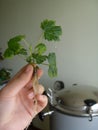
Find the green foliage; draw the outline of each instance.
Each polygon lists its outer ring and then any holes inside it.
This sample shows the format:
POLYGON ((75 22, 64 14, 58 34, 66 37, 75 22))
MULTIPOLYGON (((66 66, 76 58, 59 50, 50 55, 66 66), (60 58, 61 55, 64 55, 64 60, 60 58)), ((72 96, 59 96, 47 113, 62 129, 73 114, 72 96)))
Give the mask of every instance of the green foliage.
POLYGON ((23 39, 26 37, 23 35, 19 35, 15 37, 10 39, 8 42, 8 48, 5 50, 4 55, 5 58, 9 58, 14 56, 15 55, 24 54, 22 55, 27 55, 27 51, 26 50, 20 43, 22 40, 23 39))
POLYGON ((11 75, 10 71, 6 70, 8 69, 3 68, 1 69, 0 70, 0 85, 1 85, 9 80, 11 75))
POLYGON ((46 53, 46 45, 42 43, 40 43, 36 46, 35 47, 36 52, 37 51, 39 55, 42 55, 45 51, 46 53))
POLYGON ((38 54, 33 53, 32 56, 35 61, 36 64, 42 64, 45 60, 46 62, 47 56, 48 55, 40 55, 37 53, 38 54))
POLYGON ((45 20, 41 23, 41 27, 44 31, 44 38, 49 41, 54 41, 52 40, 57 41, 59 40, 59 36, 62 34, 62 30, 60 26, 56 26, 55 23, 55 21, 49 20, 45 20))
POLYGON ((53 52, 48 54, 48 55, 46 54, 47 48, 46 44, 42 42, 44 41, 42 40, 53 41, 58 41, 61 34, 62 34, 62 30, 60 26, 56 26, 55 23, 55 21, 49 20, 45 19, 47 20, 42 21, 40 26, 43 31, 39 40, 38 41, 37 45, 34 47, 33 47, 25 40, 25 36, 23 35, 19 35, 14 37, 9 40, 7 44, 8 44, 8 48, 5 51, 3 56, 5 57, 3 58, 8 58, 12 57, 16 55, 23 55, 27 62, 33 64, 31 63, 35 64, 40 65, 38 64, 48 65, 49 69, 48 70, 48 74, 50 77, 54 77, 57 76, 56 58, 55 52, 54 54, 53 52), (47 61, 48 63, 48 64, 44 62, 47 61))
POLYGON ((50 77, 54 77, 57 76, 57 72, 56 61, 56 57, 55 53, 49 53, 48 58, 49 66, 48 73, 50 77))

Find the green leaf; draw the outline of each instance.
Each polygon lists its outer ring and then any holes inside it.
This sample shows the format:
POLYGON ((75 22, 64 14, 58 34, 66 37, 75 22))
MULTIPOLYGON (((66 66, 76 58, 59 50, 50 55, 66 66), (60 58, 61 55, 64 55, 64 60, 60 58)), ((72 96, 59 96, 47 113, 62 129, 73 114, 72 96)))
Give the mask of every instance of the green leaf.
POLYGON ((57 76, 57 72, 56 61, 56 57, 55 53, 49 53, 48 58, 49 65, 48 74, 50 77, 54 77, 57 76))
POLYGON ((30 63, 34 62, 34 60, 32 56, 33 55, 31 55, 27 57, 26 60, 29 64, 30 63))
POLYGON ((45 55, 41 55, 33 53, 32 55, 34 59, 37 64, 42 64, 45 60, 46 62, 47 56, 45 55))
POLYGON ((49 53, 48 58, 48 60, 49 64, 54 65, 56 65, 56 56, 54 52, 53 53, 49 53))
POLYGON ((48 73, 49 77, 51 77, 52 78, 57 76, 57 70, 56 66, 49 65, 48 73))
POLYGON ((35 45, 35 49, 39 55, 42 55, 46 50, 46 45, 42 43, 39 43, 36 47, 35 45))
POLYGON ((8 41, 8 46, 9 44, 10 43, 15 43, 19 42, 26 37, 24 36, 26 35, 18 35, 12 38, 8 41))
POLYGON ((46 20, 41 23, 41 27, 44 31, 44 38, 49 41, 57 41, 61 38, 58 37, 62 34, 62 30, 60 26, 56 26, 55 23, 55 21, 50 20, 46 20))
POLYGON ((24 38, 26 37, 23 35, 17 35, 19 36, 15 36, 15 37, 10 39, 8 42, 8 47, 5 51, 4 53, 4 57, 7 58, 11 57, 15 55, 22 54, 23 55, 27 55, 27 52, 25 48, 24 49, 20 43, 20 41, 24 38))
POLYGON ((44 20, 41 24, 41 28, 44 30, 46 30, 50 28, 55 25, 55 21, 49 20, 45 19, 47 20, 44 20))
POLYGON ((58 41, 59 40, 59 36, 62 34, 61 27, 59 26, 55 26, 53 27, 52 27, 44 32, 44 35, 45 39, 49 40, 47 41, 53 41, 51 40, 58 41))
POLYGON ((14 52, 14 55, 18 54, 21 48, 21 45, 19 43, 15 42, 11 42, 8 44, 8 48, 14 52))
POLYGON ((25 48, 21 48, 19 52, 19 54, 26 55, 27 55, 27 50, 25 48))
POLYGON ((23 35, 17 35, 19 36, 15 36, 15 37, 10 39, 8 42, 8 48, 14 51, 15 51, 15 54, 19 49, 23 48, 22 47, 20 43, 21 40, 25 38, 25 36, 23 35))
POLYGON ((4 55, 3 53, 4 58, 11 58, 14 54, 14 52, 8 48, 8 49, 5 50, 4 55))

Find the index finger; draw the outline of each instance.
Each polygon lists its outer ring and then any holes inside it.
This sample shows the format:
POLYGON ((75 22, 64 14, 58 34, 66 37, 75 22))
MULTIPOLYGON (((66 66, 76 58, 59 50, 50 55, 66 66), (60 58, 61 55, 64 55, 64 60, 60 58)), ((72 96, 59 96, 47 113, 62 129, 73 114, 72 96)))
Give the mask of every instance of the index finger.
POLYGON ((3 89, 4 91, 3 90, 4 95, 9 96, 15 96, 26 84, 30 81, 32 77, 33 69, 32 65, 27 65, 19 71, 9 82, 3 89))

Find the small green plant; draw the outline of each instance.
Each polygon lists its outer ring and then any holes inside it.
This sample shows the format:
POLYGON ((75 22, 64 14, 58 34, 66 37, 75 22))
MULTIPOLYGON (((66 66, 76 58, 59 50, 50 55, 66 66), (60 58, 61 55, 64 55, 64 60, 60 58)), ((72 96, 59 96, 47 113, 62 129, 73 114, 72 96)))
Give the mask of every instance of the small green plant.
POLYGON ((28 63, 36 66, 37 67, 41 64, 49 66, 48 67, 48 74, 50 77, 54 77, 57 76, 57 71, 56 60, 56 56, 54 52, 49 52, 49 54, 45 53, 47 52, 47 46, 48 42, 47 45, 45 42, 46 40, 50 42, 53 41, 57 41, 61 40, 59 38, 62 33, 62 31, 61 26, 57 26, 55 25, 55 21, 51 20, 47 20, 47 19, 43 21, 40 26, 42 30, 42 32, 39 39, 38 40, 38 41, 35 46, 33 46, 29 43, 26 40, 26 39, 25 35, 18 35, 10 39, 7 44, 8 44, 8 48, 5 51, 3 56, 5 57, 3 58, 10 58, 16 55, 20 55, 24 56, 24 58, 28 63))
POLYGON ((36 72, 39 67, 40 64, 49 66, 48 67, 48 74, 51 78, 57 76, 57 71, 56 60, 56 56, 54 52, 49 52, 49 54, 45 53, 47 52, 47 43, 45 43, 46 39, 48 42, 54 41, 58 41, 60 40, 59 38, 62 33, 62 31, 61 26, 57 26, 55 25, 55 21, 46 19, 46 20, 42 21, 40 26, 42 30, 40 37, 34 46, 26 41, 25 35, 18 35, 10 39, 7 44, 8 44, 8 48, 4 51, 3 57, 6 58, 10 58, 17 55, 22 56, 23 56, 27 63, 32 64, 33 68, 34 66, 33 83, 33 89, 35 94, 39 93, 38 92, 38 77, 36 72))

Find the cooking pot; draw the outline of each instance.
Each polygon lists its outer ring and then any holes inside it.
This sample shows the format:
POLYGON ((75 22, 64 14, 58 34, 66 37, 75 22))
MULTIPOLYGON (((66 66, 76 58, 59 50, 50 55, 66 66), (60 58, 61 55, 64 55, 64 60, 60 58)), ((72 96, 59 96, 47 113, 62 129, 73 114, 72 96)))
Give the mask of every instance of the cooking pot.
POLYGON ((98 130, 98 88, 91 86, 83 86, 73 85, 73 86, 59 90, 60 91, 56 91, 49 89, 47 93, 47 94, 49 98, 49 102, 50 110, 48 113, 44 113, 43 116, 43 117, 46 115, 51 114, 50 119, 50 130, 86 130, 98 130))

